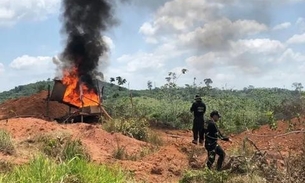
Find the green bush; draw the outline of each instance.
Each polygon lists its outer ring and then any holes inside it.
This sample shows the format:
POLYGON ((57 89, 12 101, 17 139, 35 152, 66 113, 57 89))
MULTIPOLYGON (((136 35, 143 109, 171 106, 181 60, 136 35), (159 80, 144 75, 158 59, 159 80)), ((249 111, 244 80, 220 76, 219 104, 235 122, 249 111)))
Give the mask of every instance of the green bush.
POLYGON ((57 137, 55 138, 50 135, 46 135, 39 138, 38 141, 41 143, 40 146, 41 151, 48 156, 62 161, 69 160, 76 157, 81 158, 86 160, 90 160, 90 157, 88 153, 87 153, 82 145, 81 141, 78 139, 75 140, 70 137, 65 138, 61 138, 57 137))
POLYGON ((10 135, 8 132, 2 129, 0 129, 0 151, 3 153, 11 155, 14 154, 15 150, 15 149, 12 142, 10 135))
POLYGON ((149 131, 148 126, 149 128, 149 124, 147 120, 145 119, 135 119, 132 118, 128 119, 116 119, 112 121, 110 121, 103 125, 103 127, 106 131, 111 132, 120 132, 124 135, 129 136, 136 139, 140 140, 145 141, 148 139, 149 131))
POLYGON ((86 160, 90 160, 90 156, 89 155, 85 150, 85 149, 82 144, 80 140, 78 139, 76 140, 68 139, 65 143, 61 152, 61 159, 64 160, 70 160, 76 157, 86 160))

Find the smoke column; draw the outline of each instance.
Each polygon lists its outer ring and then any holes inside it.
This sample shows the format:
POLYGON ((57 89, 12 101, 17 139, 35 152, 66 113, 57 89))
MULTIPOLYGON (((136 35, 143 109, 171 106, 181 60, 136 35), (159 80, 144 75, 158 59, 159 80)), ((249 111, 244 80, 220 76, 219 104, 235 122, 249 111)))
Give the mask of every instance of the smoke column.
POLYGON ((93 72, 97 69, 100 57, 109 50, 102 37, 101 33, 104 31, 114 23, 111 4, 106 0, 63 0, 63 8, 64 8, 62 16, 63 26, 63 32, 67 35, 67 39, 66 46, 61 56, 63 61, 65 65, 69 65, 77 68, 78 76, 90 89, 93 85, 92 76, 93 72))

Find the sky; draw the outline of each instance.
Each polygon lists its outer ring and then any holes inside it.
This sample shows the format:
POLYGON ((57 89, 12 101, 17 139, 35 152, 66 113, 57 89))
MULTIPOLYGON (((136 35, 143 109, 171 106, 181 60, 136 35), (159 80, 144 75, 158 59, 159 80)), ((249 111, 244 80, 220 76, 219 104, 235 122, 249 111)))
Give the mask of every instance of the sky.
MULTIPOLYGON (((103 37, 110 49, 106 56, 101 58, 99 69, 104 75, 106 82, 112 77, 121 76, 127 80, 126 87, 133 89, 147 89, 147 82, 152 80, 153 86, 158 87, 164 85, 169 72, 174 72, 180 75, 182 69, 187 69, 186 73, 181 75, 177 81, 178 85, 192 84, 195 78, 198 86, 206 78, 211 78, 213 82, 212 86, 227 89, 242 89, 250 85, 257 87, 275 87, 292 89, 292 83, 297 82, 305 84, 305 0, 162 0, 127 0, 123 3, 118 1, 114 5, 114 17, 119 21, 116 25, 103 32, 103 37)), ((53 78, 57 76, 56 66, 53 62, 53 57, 61 54, 65 46, 65 35, 61 33, 62 25, 61 19, 62 7, 61 0, 0 0, 0 83, 0 92, 11 89, 16 86, 53 78)))

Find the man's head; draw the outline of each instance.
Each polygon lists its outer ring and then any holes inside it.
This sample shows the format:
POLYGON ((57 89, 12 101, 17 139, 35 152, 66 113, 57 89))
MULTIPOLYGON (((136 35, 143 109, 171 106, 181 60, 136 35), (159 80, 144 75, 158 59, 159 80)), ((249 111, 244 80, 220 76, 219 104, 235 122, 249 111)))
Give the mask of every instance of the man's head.
POLYGON ((216 122, 220 119, 218 118, 222 118, 221 117, 218 111, 213 111, 210 113, 210 117, 216 122))
POLYGON ((202 99, 199 95, 195 95, 195 96, 194 100, 198 102, 202 101, 202 99))

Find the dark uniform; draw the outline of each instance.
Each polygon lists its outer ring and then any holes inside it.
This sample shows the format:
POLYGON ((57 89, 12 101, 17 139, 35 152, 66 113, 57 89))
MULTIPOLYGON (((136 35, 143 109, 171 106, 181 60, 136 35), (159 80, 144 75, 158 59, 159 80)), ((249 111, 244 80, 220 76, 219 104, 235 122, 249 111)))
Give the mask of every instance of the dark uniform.
MULTIPOLYGON (((208 158, 207 167, 210 169, 214 163, 216 154, 220 157, 218 158, 217 163, 217 170, 220 171, 225 157, 225 153, 221 147, 217 142, 218 138, 219 139, 226 141, 230 141, 228 137, 224 137, 219 130, 216 124, 213 120, 209 120, 208 122, 207 120, 207 129, 206 134, 205 147, 208 152, 208 158)), ((217 115, 220 117, 220 116, 217 111, 213 111, 210 116, 217 115)))
POLYGON ((196 94, 195 99, 196 101, 193 103, 190 109, 191 113, 192 111, 194 115, 193 124, 193 140, 192 142, 197 145, 198 137, 199 134, 199 143, 203 144, 204 138, 204 115, 206 111, 206 105, 203 103, 201 98, 197 95, 196 94))

